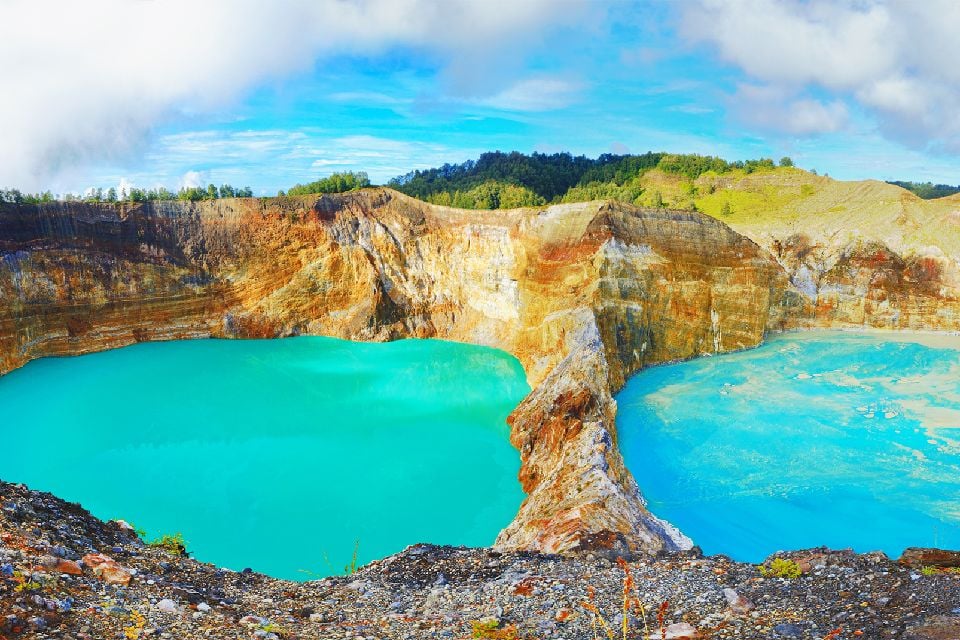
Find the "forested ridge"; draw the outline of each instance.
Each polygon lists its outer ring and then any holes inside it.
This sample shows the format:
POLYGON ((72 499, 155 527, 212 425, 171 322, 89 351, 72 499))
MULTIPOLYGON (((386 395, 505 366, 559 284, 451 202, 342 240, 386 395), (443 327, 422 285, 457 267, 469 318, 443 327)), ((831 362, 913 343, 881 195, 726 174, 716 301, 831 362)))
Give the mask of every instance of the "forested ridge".
MULTIPOLYGON (((505 153, 498 151, 483 154, 477 159, 458 164, 446 164, 438 168, 413 171, 389 181, 388 186, 415 197, 437 204, 466 208, 484 209, 507 208, 608 198, 631 202, 662 205, 653 193, 653 202, 640 202, 645 190, 639 180, 646 173, 655 169, 692 180, 707 172, 721 174, 733 171, 750 172, 778 167, 772 159, 747 160, 730 162, 713 156, 652 152, 636 155, 603 154, 596 158, 562 153, 549 154, 535 153, 529 155, 516 152, 505 153)), ((782 158, 779 166, 793 166, 789 158, 782 158)))

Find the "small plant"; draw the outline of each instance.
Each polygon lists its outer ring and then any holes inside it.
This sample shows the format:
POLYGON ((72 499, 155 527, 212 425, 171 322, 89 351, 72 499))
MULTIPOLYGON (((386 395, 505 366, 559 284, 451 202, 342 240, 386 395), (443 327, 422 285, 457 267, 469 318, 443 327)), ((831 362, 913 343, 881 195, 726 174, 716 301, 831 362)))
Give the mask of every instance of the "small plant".
POLYGON ((16 583, 14 590, 17 593, 27 591, 29 592, 42 590, 43 586, 41 582, 37 581, 23 573, 19 571, 14 571, 13 578, 16 583))
MULTIPOLYGON (((640 598, 638 588, 627 563, 621 558, 617 558, 617 564, 624 571, 623 588, 622 592, 623 596, 621 614, 622 618, 621 627, 621 640, 627 640, 630 635, 630 616, 631 612, 639 616, 643 623, 644 629, 644 637, 651 637, 647 621, 646 610, 640 598)), ((582 603, 582 607, 592 614, 592 623, 594 635, 594 640, 599 640, 601 629, 608 640, 615 640, 615 633, 613 627, 604 617, 595 602, 596 591, 593 586, 588 586, 587 591, 588 600, 582 603)), ((669 604, 664 602, 660 608, 661 635, 665 634, 665 629, 662 618, 669 604)))
POLYGON ((925 576, 944 575, 960 575, 960 567, 948 567, 926 566, 920 567, 920 573, 925 576))
POLYGON ((472 634, 472 638, 483 640, 518 640, 518 635, 516 626, 511 624, 501 628, 499 620, 493 619, 478 620, 471 621, 472 634))
POLYGON ((358 556, 359 540, 355 540, 355 543, 352 555, 351 560, 348 564, 344 566, 344 571, 345 575, 350 575, 356 572, 358 568, 358 556))
POLYGON ((182 534, 178 532, 174 534, 164 534, 154 540, 146 542, 149 546, 156 547, 163 549, 172 555, 183 556, 187 555, 186 543, 182 534))
POLYGON ((280 626, 273 622, 269 622, 261 626, 261 630, 267 633, 273 633, 282 636, 286 631, 280 626))
POLYGON ((792 560, 779 558, 774 558, 769 565, 760 565, 758 568, 762 576, 767 577, 775 577, 791 579, 799 578, 802 572, 798 564, 792 560))
POLYGON ((657 617, 658 624, 662 640, 666 640, 666 616, 669 606, 669 602, 665 601, 659 606, 657 617))
POLYGON ((131 624, 123 628, 124 636, 126 640, 138 640, 146 625, 146 618, 139 612, 135 610, 129 614, 129 620, 131 624))

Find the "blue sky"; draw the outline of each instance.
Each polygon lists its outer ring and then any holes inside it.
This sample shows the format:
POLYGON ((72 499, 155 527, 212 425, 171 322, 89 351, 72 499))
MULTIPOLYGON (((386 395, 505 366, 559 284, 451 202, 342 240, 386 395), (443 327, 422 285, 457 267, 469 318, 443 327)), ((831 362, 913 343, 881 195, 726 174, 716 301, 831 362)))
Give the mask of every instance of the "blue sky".
POLYGON ((271 3, 269 14, 255 2, 212 0, 201 9, 180 0, 137 4, 128 0, 92 0, 84 12, 59 3, 48 33, 25 27, 52 11, 44 2, 12 0, 0 12, 0 65, 22 89, 23 100, 0 107, 0 185, 79 192, 90 186, 232 184, 265 194, 341 170, 365 170, 378 183, 409 170, 469 159, 486 150, 561 151, 590 155, 658 150, 719 155, 729 159, 791 156, 798 165, 843 179, 913 179, 960 183, 960 108, 960 74, 952 66, 960 17, 956 3, 832 2, 781 0, 691 0, 681 3, 616 0, 451 0, 442 4, 425 0, 288 0, 271 3), (193 26, 179 18, 198 13, 193 26), (71 42, 77 30, 88 37, 71 42))

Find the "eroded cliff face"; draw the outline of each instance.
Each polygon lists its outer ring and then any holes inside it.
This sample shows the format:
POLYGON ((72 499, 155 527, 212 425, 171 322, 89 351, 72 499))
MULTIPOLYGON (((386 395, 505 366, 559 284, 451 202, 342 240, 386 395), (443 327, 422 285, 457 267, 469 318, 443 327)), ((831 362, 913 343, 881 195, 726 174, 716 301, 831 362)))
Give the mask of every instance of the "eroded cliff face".
MULTIPOLYGON (((770 252, 786 271, 796 295, 793 317, 774 319, 773 329, 780 322, 789 327, 855 327, 915 330, 960 330, 960 196, 925 201, 901 188, 877 181, 841 182, 803 175, 819 184, 817 195, 753 215, 734 216, 728 224, 770 252)), ((786 193, 797 185, 771 184, 773 192, 786 193)), ((794 174, 767 176, 769 181, 796 179, 794 174)))
POLYGON ((312 333, 360 340, 435 337, 499 347, 519 357, 534 391, 511 415, 512 439, 522 458, 520 481, 528 495, 514 521, 498 536, 499 547, 554 552, 584 549, 642 553, 689 546, 689 539, 650 514, 617 449, 613 394, 631 373, 655 363, 758 345, 766 327, 789 324, 801 308, 782 268, 767 252, 719 222, 700 214, 636 209, 625 205, 590 203, 511 211, 463 211, 428 205, 384 188, 337 196, 129 205, 62 204, 0 208, 0 374, 45 355, 77 354, 149 340, 203 337, 272 337, 312 333))

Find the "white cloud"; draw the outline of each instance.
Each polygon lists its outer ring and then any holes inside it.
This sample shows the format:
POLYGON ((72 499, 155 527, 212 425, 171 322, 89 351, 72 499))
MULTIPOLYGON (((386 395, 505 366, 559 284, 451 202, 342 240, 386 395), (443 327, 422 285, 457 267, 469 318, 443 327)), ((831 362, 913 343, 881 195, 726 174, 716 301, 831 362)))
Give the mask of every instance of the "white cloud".
POLYGON ((840 100, 824 101, 800 96, 776 86, 745 85, 739 87, 734 97, 733 103, 734 111, 739 118, 753 125, 766 130, 781 131, 800 136, 807 136, 838 131, 845 127, 849 119, 848 108, 840 100))
POLYGON ((585 85, 576 81, 553 77, 541 76, 521 80, 492 96, 479 101, 481 105, 512 111, 544 111, 558 109, 568 106, 575 101, 585 85))
POLYGON ((183 188, 195 188, 207 184, 204 173, 197 171, 188 171, 181 176, 178 187, 183 188))
MULTIPOLYGON (((838 2, 830 0, 701 0, 684 6, 681 33, 689 40, 713 45, 722 59, 741 67, 756 85, 792 98, 783 103, 782 129, 792 133, 810 134, 836 130, 847 119, 846 101, 853 101, 875 116, 886 135, 915 147, 948 150, 960 150, 960 64, 960 42, 955 33, 960 21, 960 4, 951 0, 847 0, 838 2), (808 96, 826 93, 831 98, 816 100, 808 96)), ((741 114, 747 114, 753 96, 738 91, 741 114)), ((757 122, 765 127, 774 123, 766 111, 759 109, 757 122)))
POLYGON ((140 148, 153 129, 174 115, 205 113, 222 107, 264 81, 310 70, 318 59, 337 54, 377 55, 399 45, 435 53, 447 62, 450 76, 463 85, 488 87, 490 95, 501 89, 503 81, 486 62, 491 55, 510 58, 557 24, 575 24, 590 0, 513 0, 287 0, 266 3, 258 0, 177 0, 153 1, 109 0, 4 0, 0 5, 0 64, 7 90, 0 106, 0 183, 39 189, 51 176, 89 162, 115 159, 140 148))

